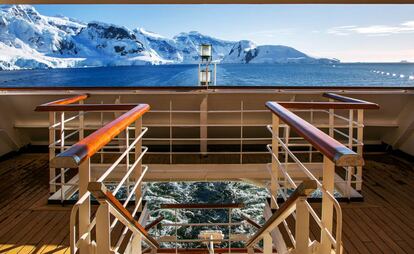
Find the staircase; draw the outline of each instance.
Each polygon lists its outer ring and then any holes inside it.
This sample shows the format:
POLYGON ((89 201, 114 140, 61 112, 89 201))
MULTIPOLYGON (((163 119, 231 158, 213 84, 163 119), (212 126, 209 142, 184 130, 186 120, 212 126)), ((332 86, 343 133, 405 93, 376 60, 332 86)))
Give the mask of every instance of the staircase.
MULTIPOLYGON (((149 149, 141 144, 148 128, 142 126, 142 118, 149 110, 149 104, 83 104, 88 95, 81 95, 41 105, 38 110, 43 111, 50 111, 51 126, 50 137, 51 192, 61 192, 61 200, 65 200, 66 190, 78 190, 79 198, 72 210, 70 223, 71 253, 214 253, 304 253, 342 253, 341 235, 342 231, 342 213, 340 205, 334 196, 336 169, 343 168, 351 172, 361 169, 363 162, 361 150, 353 151, 352 137, 348 147, 334 139, 334 128, 330 129, 328 134, 289 110, 285 106, 296 108, 309 107, 318 109, 372 107, 370 103, 330 94, 326 96, 343 102, 316 103, 309 105, 305 103, 287 103, 267 102, 266 107, 272 112, 272 123, 266 127, 270 131, 272 143, 267 146, 272 161, 262 170, 267 170, 267 179, 254 179, 268 188, 270 197, 264 208, 265 223, 261 225, 243 214, 240 221, 233 221, 232 213, 245 205, 241 204, 163 204, 159 209, 180 210, 218 209, 228 211, 228 221, 209 223, 188 223, 170 222, 161 216, 149 222, 151 212, 143 199, 146 190, 143 186, 143 182, 151 171, 150 167, 142 164, 142 159, 149 149), (123 114, 117 113, 115 119, 94 131, 85 137, 84 115, 88 112, 127 111, 123 114), (203 228, 196 239, 179 239, 178 230, 184 228, 191 230, 197 227, 203 228), (310 148, 310 162, 302 162, 294 147, 303 146, 304 141, 310 148), (321 193, 321 209, 317 210, 308 201, 308 197, 316 190, 321 193), (249 235, 235 233, 233 228, 243 223, 250 226, 255 233, 249 235), (154 234, 155 227, 175 227, 175 235, 166 235, 154 234), (65 133, 65 123, 79 118, 79 128, 71 133, 65 133), (319 236, 313 239, 310 233, 310 222, 317 224, 319 236), (80 140, 72 144, 65 143, 66 139, 77 134, 80 140), (312 161, 312 152, 317 152, 322 158, 320 162, 312 161), (205 247, 190 248, 185 247, 185 243, 198 243, 205 247), (78 114, 65 120, 64 112, 77 112, 78 114), (77 172, 71 180, 64 179, 68 172, 77 172), (110 163, 102 158, 105 151, 111 155, 110 163), (54 128, 60 126, 60 140, 57 140, 54 128), (55 123, 56 112, 61 112, 61 122, 55 123), (118 198, 121 188, 126 193, 123 199, 118 198), (227 227, 225 232, 213 228, 227 227), (235 247, 235 242, 242 243, 242 247, 235 247), (60 146, 60 153, 56 154, 56 146, 60 146), (60 174, 56 175, 56 169, 60 169, 60 174), (292 131, 298 136, 290 136, 292 131), (59 179, 61 188, 57 190, 59 179)), ((175 175, 174 171, 163 170, 165 179, 173 179, 175 175)), ((242 162, 240 168, 232 172, 234 178, 243 173, 242 162)), ((212 180, 198 176, 192 180, 212 180)))

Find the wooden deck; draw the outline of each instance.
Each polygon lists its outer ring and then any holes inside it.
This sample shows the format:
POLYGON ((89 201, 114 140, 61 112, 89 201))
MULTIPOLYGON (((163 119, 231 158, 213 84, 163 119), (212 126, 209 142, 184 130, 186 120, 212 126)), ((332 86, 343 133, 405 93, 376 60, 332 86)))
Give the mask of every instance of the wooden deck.
MULTIPOLYGON (((390 155, 371 155, 366 157, 367 162, 365 167, 363 193, 365 197, 365 202, 361 203, 342 204, 344 217, 343 240, 345 253, 414 253, 414 164, 390 155)), ((47 206, 46 201, 48 194, 48 154, 36 154, 24 153, 0 162, 0 253, 69 253, 69 221, 70 207, 52 206, 47 206)))

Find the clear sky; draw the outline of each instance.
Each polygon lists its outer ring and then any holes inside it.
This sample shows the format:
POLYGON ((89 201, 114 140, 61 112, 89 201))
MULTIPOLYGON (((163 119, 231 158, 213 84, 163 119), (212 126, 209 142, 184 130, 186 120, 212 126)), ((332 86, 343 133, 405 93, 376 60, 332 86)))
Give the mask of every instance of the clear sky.
POLYGON ((168 37, 172 37, 181 32, 196 31, 222 39, 233 40, 249 39, 260 45, 267 44, 284 45, 291 46, 313 56, 337 58, 344 62, 385 62, 406 60, 414 62, 414 5, 35 5, 36 10, 45 15, 62 15, 75 18, 84 21, 103 21, 132 28, 141 27, 168 37))

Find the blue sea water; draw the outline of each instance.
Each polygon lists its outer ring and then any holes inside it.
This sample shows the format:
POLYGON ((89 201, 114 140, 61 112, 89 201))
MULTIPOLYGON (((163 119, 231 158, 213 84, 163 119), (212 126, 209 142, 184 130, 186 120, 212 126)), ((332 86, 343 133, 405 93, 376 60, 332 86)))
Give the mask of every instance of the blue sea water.
MULTIPOLYGON (((222 64, 217 66, 217 85, 224 86, 345 86, 357 86, 414 87, 414 64, 397 63, 389 64, 354 63, 354 64, 249 64, 222 64)), ((197 65, 163 65, 159 66, 139 66, 117 67, 85 68, 59 69, 0 71, 0 87, 94 87, 98 86, 107 87, 136 87, 143 86, 147 87, 178 86, 197 86, 197 65)))

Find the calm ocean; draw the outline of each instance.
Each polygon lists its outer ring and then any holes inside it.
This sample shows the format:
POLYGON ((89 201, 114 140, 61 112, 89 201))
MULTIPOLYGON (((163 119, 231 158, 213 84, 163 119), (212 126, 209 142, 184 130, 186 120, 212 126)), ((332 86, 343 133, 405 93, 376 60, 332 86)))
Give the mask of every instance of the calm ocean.
MULTIPOLYGON (((414 87, 414 64, 364 64, 338 64, 334 65, 318 64, 225 64, 217 66, 217 85, 230 86, 355 86, 414 87)), ((197 65, 163 65, 161 66, 140 66, 116 67, 61 69, 33 70, 5 71, 0 71, 0 87, 52 87, 113 86, 117 87, 140 86, 197 86, 197 65)))

